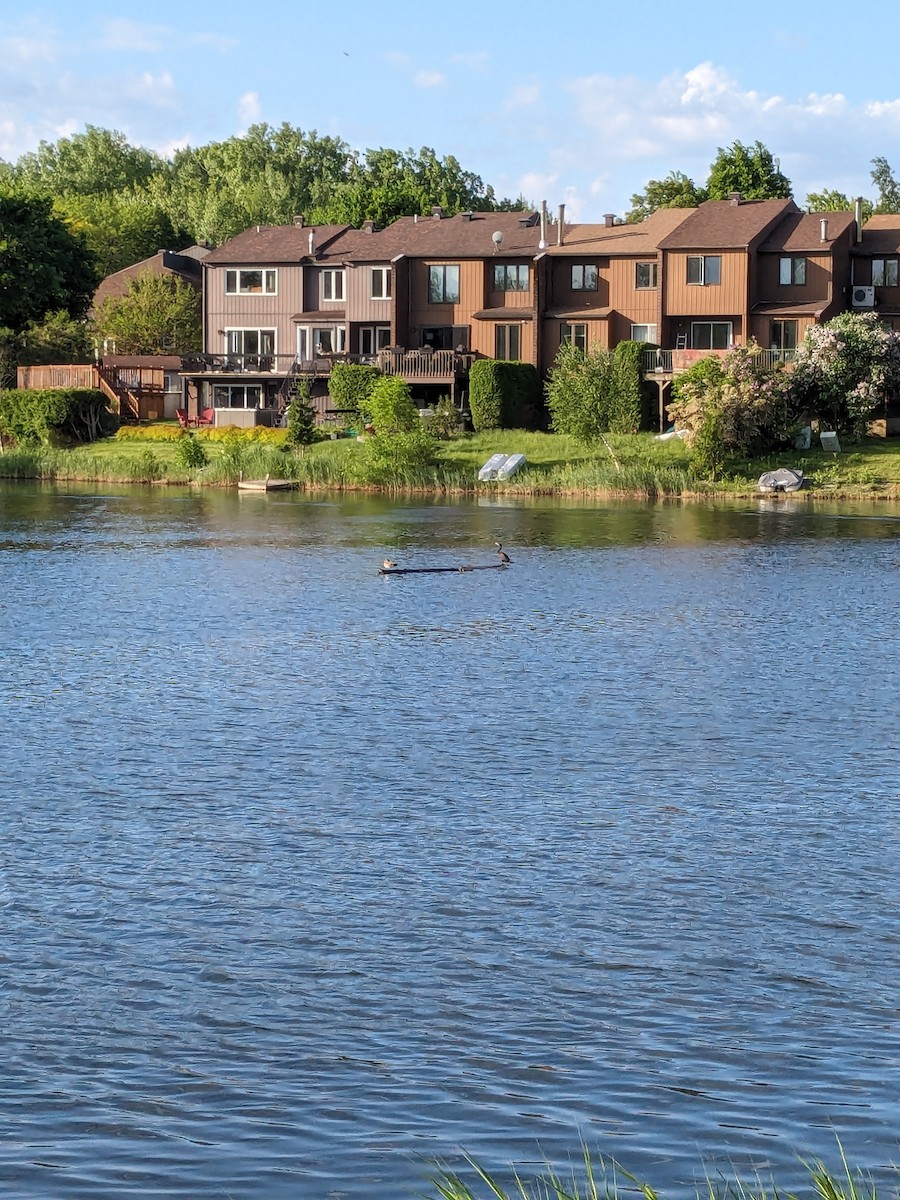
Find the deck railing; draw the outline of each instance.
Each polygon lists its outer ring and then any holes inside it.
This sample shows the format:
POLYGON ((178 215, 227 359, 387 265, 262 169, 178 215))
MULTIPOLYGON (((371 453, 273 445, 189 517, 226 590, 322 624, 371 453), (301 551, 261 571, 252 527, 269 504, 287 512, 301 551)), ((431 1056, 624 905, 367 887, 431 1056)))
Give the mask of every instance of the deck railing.
POLYGON ((378 352, 374 363, 384 374, 401 376, 414 379, 451 379, 466 373, 471 365, 472 355, 457 351, 440 349, 436 350, 410 350, 399 348, 387 348, 378 352))
MULTIPOLYGON (((645 374, 678 374, 704 357, 723 357, 729 350, 697 349, 674 350, 652 349, 642 351, 642 369, 645 374)), ((760 366, 766 369, 773 369, 776 365, 793 363, 797 353, 796 349, 781 350, 775 349, 755 349, 754 358, 760 366)))

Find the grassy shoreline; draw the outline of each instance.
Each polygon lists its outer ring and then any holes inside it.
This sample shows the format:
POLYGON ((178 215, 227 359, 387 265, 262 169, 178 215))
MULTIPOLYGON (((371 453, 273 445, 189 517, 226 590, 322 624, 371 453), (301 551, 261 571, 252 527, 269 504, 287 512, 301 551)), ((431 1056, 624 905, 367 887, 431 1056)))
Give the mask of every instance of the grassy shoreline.
POLYGON ((94 482, 232 488, 240 477, 289 479, 304 492, 338 491, 402 495, 545 497, 638 500, 656 499, 701 500, 756 497, 756 482, 762 472, 784 465, 804 470, 806 482, 802 491, 790 494, 790 500, 837 500, 900 501, 900 442, 868 439, 838 455, 817 450, 784 453, 733 463, 724 478, 713 481, 698 478, 691 472, 688 449, 680 440, 659 443, 650 434, 609 437, 604 445, 586 447, 565 436, 513 430, 467 435, 440 444, 439 460, 434 466, 405 468, 391 483, 372 484, 359 476, 360 444, 353 438, 317 442, 301 455, 289 451, 276 436, 263 441, 235 435, 201 440, 209 461, 201 467, 180 466, 176 450, 181 435, 177 428, 162 423, 128 431, 126 436, 71 449, 10 447, 0 456, 0 479, 54 482, 94 482), (529 466, 507 482, 478 483, 477 469, 495 452, 524 453, 529 466))

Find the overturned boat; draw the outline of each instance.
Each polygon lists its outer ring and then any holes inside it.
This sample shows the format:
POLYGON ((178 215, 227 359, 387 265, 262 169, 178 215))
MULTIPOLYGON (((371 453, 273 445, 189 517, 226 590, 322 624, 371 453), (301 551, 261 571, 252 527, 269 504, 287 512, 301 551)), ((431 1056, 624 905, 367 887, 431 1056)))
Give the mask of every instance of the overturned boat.
POLYGON ((798 491, 803 485, 804 475, 802 471, 789 468, 782 468, 763 473, 758 479, 757 490, 764 493, 782 493, 798 491))

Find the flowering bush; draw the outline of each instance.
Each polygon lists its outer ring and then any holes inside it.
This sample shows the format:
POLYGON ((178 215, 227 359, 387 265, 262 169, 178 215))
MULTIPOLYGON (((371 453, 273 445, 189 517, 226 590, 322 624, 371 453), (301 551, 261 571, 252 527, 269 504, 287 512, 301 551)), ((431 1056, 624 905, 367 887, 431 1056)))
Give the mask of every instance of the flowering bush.
POLYGON ((824 324, 810 327, 797 353, 792 385, 798 405, 829 428, 854 436, 864 433, 867 421, 880 406, 885 404, 900 392, 900 335, 884 326, 874 312, 844 312, 824 324))
POLYGON ((752 342, 746 347, 735 347, 725 355, 701 360, 674 381, 669 413, 679 426, 687 430, 694 468, 715 478, 730 454, 750 455, 790 443, 798 424, 797 408, 789 374, 781 366, 774 369, 761 365, 757 346, 752 342))

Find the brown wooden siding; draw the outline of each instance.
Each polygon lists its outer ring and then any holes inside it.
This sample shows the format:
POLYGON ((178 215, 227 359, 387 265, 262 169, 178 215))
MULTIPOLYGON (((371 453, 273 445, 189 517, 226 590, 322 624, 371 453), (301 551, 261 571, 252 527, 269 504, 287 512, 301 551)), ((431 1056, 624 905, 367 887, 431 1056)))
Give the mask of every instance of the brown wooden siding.
POLYGON ((461 261, 448 259, 415 260, 410 263, 409 336, 412 345, 420 345, 420 332, 423 327, 454 326, 473 326, 473 313, 484 308, 484 270, 482 261, 461 261), (429 268, 433 265, 458 265, 460 269, 459 276, 459 302, 454 304, 433 304, 428 301, 429 268))
POLYGON ((355 323, 370 325, 391 325, 393 299, 373 299, 371 295, 371 274, 373 266, 391 267, 389 263, 379 264, 367 264, 346 268, 345 284, 346 288, 346 317, 348 325, 355 323))
POLYGON ((767 253, 758 256, 758 274, 754 288, 754 302, 809 303, 815 301, 827 302, 832 275, 832 258, 830 252, 815 255, 794 253, 777 254, 767 253), (806 258, 806 282, 802 285, 786 285, 779 282, 780 263, 781 257, 806 258))
POLYGON ((264 329, 274 328, 276 332, 276 355, 295 355, 297 347, 295 325, 291 317, 302 308, 303 267, 299 266, 278 266, 278 291, 276 295, 233 296, 225 294, 225 271, 235 268, 222 266, 207 267, 205 278, 206 331, 204 348, 207 353, 222 354, 228 349, 224 330, 237 328, 264 329))
POLYGON ((694 255, 684 251, 667 251, 665 255, 665 311, 668 316, 705 317, 725 319, 738 319, 746 314, 748 298, 748 254, 743 251, 703 251, 705 255, 718 254, 721 258, 721 283, 717 285, 687 285, 687 258, 694 255))

